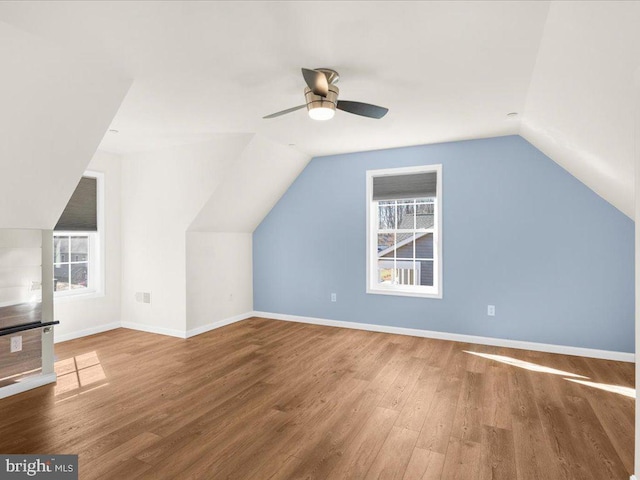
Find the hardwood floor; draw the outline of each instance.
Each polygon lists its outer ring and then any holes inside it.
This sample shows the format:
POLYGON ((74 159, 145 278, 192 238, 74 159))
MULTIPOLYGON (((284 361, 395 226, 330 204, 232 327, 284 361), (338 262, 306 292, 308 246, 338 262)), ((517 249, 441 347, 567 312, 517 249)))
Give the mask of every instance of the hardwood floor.
POLYGON ((495 480, 628 479, 632 471, 634 436, 633 364, 253 318, 186 340, 121 329, 56 345, 58 384, 0 400, 0 453, 79 453, 81 479, 302 479, 495 480))

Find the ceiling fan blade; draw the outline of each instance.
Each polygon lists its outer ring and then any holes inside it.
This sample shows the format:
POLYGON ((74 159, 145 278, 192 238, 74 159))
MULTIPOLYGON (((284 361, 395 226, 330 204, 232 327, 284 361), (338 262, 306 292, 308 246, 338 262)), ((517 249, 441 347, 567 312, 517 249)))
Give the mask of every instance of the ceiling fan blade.
POLYGON ((329 87, 328 81, 324 73, 319 71, 303 68, 301 68, 304 79, 308 86, 314 94, 325 97, 328 95, 329 87))
POLYGON ((352 101, 345 101, 339 100, 336 106, 336 108, 349 113, 371 118, 379 119, 385 116, 388 111, 387 108, 365 103, 352 101))
POLYGON ((277 112, 263 117, 263 119, 268 119, 278 117, 295 111, 306 107, 306 103, 305 105, 301 105, 277 112))

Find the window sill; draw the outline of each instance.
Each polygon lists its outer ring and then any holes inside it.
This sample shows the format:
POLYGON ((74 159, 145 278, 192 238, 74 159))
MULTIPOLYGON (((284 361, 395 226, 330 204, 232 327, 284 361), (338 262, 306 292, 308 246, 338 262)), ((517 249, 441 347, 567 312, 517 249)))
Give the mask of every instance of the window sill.
POLYGON ((92 291, 79 293, 56 295, 54 292, 54 303, 66 303, 81 300, 87 300, 104 297, 105 295, 103 291, 92 291))
POLYGON ((442 299, 442 292, 421 292, 388 288, 389 289, 375 288, 367 288, 366 294, 371 294, 386 295, 397 296, 414 297, 421 298, 442 299))

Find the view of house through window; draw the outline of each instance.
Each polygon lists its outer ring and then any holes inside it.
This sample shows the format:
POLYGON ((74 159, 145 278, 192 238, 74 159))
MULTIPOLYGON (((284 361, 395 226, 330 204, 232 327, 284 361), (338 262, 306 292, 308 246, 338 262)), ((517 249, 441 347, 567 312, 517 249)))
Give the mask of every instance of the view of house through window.
POLYGON ((441 297, 439 241, 440 235, 441 169, 439 165, 368 171, 368 229, 369 235, 368 268, 368 292, 401 295, 441 297))
POLYGON ((433 252, 434 198, 422 198, 420 199, 385 201, 378 201, 378 230, 377 234, 378 270, 378 283, 389 284, 433 286, 433 252))
POLYGON ((89 288, 90 256, 90 246, 91 234, 74 233, 73 235, 60 235, 56 233, 54 236, 54 291, 59 292, 63 291, 85 289, 89 288))

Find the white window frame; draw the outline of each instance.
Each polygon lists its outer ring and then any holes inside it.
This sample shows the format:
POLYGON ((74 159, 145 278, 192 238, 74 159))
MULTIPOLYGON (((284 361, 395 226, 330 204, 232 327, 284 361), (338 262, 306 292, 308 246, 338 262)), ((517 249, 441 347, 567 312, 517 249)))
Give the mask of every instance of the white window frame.
POLYGON ((443 203, 442 180, 442 164, 371 170, 366 171, 366 290, 367 294, 375 294, 416 297, 443 299, 443 272, 442 249, 442 207, 443 203), (434 286, 424 286, 383 284, 378 282, 378 271, 377 264, 378 258, 377 243, 378 207, 377 202, 373 200, 373 179, 376 177, 423 173, 436 172, 437 176, 436 199, 434 207, 433 250, 433 256, 434 286))
POLYGON ((89 255, 88 278, 88 285, 86 289, 72 289, 54 292, 54 299, 57 301, 65 301, 77 299, 84 299, 104 296, 105 274, 104 262, 105 256, 104 197, 104 173, 95 171, 85 171, 83 177, 96 178, 97 214, 97 232, 69 231, 53 231, 53 237, 60 236, 89 236, 89 255))

